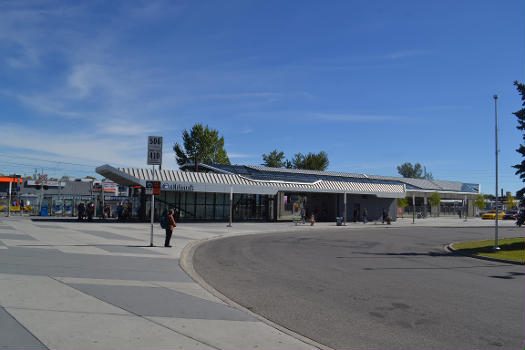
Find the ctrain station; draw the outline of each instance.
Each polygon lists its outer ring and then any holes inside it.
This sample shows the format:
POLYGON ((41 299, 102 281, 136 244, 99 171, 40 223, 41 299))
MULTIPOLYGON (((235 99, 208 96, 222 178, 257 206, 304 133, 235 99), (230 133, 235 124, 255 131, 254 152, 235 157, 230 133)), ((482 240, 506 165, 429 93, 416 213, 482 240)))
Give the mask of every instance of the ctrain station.
POLYGON ((479 185, 461 182, 403 178, 363 174, 323 171, 318 171, 243 165, 198 164, 198 172, 192 171, 196 165, 190 163, 179 170, 155 170, 144 168, 116 168, 106 164, 95 169, 97 173, 118 184, 129 188, 129 199, 133 208, 133 216, 145 220, 150 214, 151 196, 146 194, 147 181, 160 181, 160 194, 155 197, 155 217, 159 217, 163 211, 169 208, 176 209, 179 221, 228 221, 231 209, 233 221, 267 221, 294 220, 304 215, 308 217, 313 213, 317 221, 335 221, 338 217, 348 221, 361 221, 365 212, 369 221, 380 220, 385 213, 394 220, 398 217, 397 199, 407 197, 412 200, 412 210, 418 209, 421 215, 427 216, 432 212, 427 199, 436 191, 443 200, 443 206, 452 204, 469 216, 474 216, 474 199, 480 192, 479 185))

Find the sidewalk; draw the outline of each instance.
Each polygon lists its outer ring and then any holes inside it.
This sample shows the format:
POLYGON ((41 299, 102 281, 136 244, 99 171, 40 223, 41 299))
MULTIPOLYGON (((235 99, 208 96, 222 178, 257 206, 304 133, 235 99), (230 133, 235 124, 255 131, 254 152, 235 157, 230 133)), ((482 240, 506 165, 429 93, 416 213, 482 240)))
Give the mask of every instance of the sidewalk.
MULTIPOLYGON (((183 247, 190 242, 220 235, 247 234, 263 231, 270 232, 297 228, 288 223, 272 225, 250 224, 235 224, 233 228, 227 228, 225 223, 179 225, 173 234, 173 248, 149 247, 149 224, 81 223, 46 221, 31 221, 29 217, 0 217, 0 331, 0 347, 10 349, 209 349, 314 349, 318 348, 269 326, 251 315, 231 307, 207 292, 196 283, 180 268, 178 258, 183 247)), ((164 238, 164 231, 156 223, 154 235, 155 245, 161 245, 164 238)))
MULTIPOLYGON (((139 223, 85 223, 50 221, 33 221, 28 217, 0 217, 0 325, 0 347, 10 349, 30 348, 35 349, 176 349, 316 349, 315 343, 307 340, 303 341, 277 330, 249 314, 229 306, 206 291, 183 271, 179 264, 180 251, 188 244, 211 237, 310 229, 309 224, 296 226, 292 223, 235 223, 231 229, 224 223, 181 224, 175 229, 172 249, 161 247, 165 234, 157 223, 154 227, 154 241, 157 247, 149 247, 150 225, 139 223)), ((315 230, 347 230, 377 228, 388 229, 414 225, 411 219, 400 219, 390 225, 375 223, 351 223, 341 228, 332 223, 317 223, 315 230)), ((492 226, 495 222, 470 219, 466 222, 457 218, 416 219, 417 226, 492 226)), ((512 221, 501 221, 500 225, 514 225, 512 221)))

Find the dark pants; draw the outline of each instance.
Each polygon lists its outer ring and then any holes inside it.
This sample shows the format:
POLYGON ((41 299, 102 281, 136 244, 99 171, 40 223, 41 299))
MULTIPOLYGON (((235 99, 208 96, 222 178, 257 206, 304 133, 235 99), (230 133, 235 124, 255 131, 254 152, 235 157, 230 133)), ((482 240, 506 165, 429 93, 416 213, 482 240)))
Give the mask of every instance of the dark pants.
POLYGON ((170 242, 172 234, 172 229, 168 228, 166 228, 166 232, 165 245, 164 245, 165 247, 170 246, 170 242))

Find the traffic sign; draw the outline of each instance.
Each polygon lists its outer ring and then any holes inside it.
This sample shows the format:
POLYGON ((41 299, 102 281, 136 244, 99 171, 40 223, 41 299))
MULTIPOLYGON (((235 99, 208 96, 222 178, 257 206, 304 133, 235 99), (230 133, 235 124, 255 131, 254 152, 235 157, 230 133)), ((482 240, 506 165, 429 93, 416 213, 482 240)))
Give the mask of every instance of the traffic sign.
POLYGON ((148 136, 148 145, 147 164, 150 165, 161 165, 162 163, 162 148, 163 138, 160 136, 148 136))
POLYGON ((148 195, 152 195, 153 193, 153 181, 146 181, 145 194, 148 195))

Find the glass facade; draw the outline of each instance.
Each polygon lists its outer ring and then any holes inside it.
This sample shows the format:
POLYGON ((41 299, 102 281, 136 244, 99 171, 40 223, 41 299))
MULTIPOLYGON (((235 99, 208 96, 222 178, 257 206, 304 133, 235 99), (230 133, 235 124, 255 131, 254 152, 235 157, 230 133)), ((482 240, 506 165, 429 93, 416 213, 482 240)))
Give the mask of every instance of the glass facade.
MULTIPOLYGON (((196 192, 177 192, 163 191, 160 196, 156 196, 155 203, 155 216, 160 216, 166 209, 171 208, 178 210, 178 219, 182 221, 190 221, 194 220, 203 221, 207 220, 212 221, 228 221, 229 217, 230 203, 230 193, 196 192)), ((269 218, 269 195, 247 194, 234 194, 233 199, 233 220, 236 221, 267 221, 269 218)), ((150 197, 146 195, 146 206, 148 211, 150 206, 150 197)))

